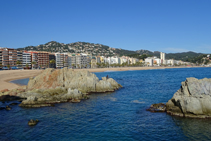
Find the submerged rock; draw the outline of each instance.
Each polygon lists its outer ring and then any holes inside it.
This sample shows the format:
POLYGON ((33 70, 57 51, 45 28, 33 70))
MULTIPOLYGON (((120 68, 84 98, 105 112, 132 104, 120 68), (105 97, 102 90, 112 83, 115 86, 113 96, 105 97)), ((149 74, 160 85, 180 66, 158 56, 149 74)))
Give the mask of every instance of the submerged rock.
POLYGON ((39 121, 36 119, 37 120, 30 119, 32 120, 28 121, 28 125, 31 126, 32 126, 36 125, 39 121))
POLYGON ((187 78, 186 81, 185 81, 181 83, 181 87, 174 95, 166 104, 167 113, 174 115, 185 117, 202 118, 211 118, 211 79, 204 78, 199 80, 195 78, 187 78))
POLYGON ((154 112, 165 112, 166 110, 166 105, 163 103, 159 103, 157 104, 153 104, 150 106, 151 107, 147 109, 147 111, 154 112))
POLYGON ((7 110, 11 110, 11 107, 7 106, 4 108, 7 110))

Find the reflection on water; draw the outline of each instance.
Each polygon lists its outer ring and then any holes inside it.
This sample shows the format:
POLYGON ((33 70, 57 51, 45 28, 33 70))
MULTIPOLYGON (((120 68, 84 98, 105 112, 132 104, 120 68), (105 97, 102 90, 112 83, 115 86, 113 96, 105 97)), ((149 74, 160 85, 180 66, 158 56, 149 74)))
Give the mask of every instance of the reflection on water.
MULTIPOLYGON (((173 117, 164 113, 151 113, 145 110, 153 103, 167 102, 180 87, 182 81, 189 77, 203 78, 206 77, 211 78, 211 68, 189 68, 187 69, 176 69, 154 70, 133 71, 96 73, 97 77, 102 77, 108 75, 116 80, 124 87, 112 93, 97 93, 90 95, 90 99, 81 101, 80 103, 66 103, 56 104, 55 107, 31 108, 23 108, 16 106, 12 106, 12 111, 0 110, 0 139, 3 140, 151 140, 174 140, 178 141, 185 140, 210 140, 211 127, 210 129, 211 120, 207 119, 192 119, 173 117), (35 127, 30 127, 26 124, 30 118, 41 120, 35 127), (204 73, 198 73, 199 71, 204 73)), ((9 103, 1 103, 3 106, 9 103)))
POLYGON ((197 140, 195 141, 202 140, 211 140, 211 127, 210 129, 211 123, 211 119, 196 119, 186 118, 176 117, 172 117, 172 120, 176 123, 174 124, 181 128, 185 136, 187 136, 189 140, 197 140))

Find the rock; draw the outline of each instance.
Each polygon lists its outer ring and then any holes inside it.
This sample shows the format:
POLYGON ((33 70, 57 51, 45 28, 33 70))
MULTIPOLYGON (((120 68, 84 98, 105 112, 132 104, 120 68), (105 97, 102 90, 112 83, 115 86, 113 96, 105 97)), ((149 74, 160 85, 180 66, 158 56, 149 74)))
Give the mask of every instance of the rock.
POLYGON ((70 101, 71 102, 79 102, 83 99, 87 99, 90 98, 86 95, 93 92, 104 92, 113 91, 123 87, 111 78, 107 79, 102 78, 102 80, 98 79, 95 74, 91 73, 88 71, 74 71, 71 69, 63 68, 65 69, 57 69, 59 70, 51 69, 47 69, 44 71, 39 75, 34 78, 30 78, 28 84, 25 89, 18 89, 13 93, 15 94, 19 97, 23 98, 27 98, 28 99, 22 101, 22 103, 18 106, 27 107, 33 107, 52 106, 52 104, 57 103, 66 102, 70 101))
POLYGON ((211 118, 211 79, 204 78, 204 79, 199 80, 195 78, 187 78, 186 81, 185 81, 181 83, 181 87, 174 95, 166 104, 167 113, 174 115, 185 117, 202 118, 211 118))
POLYGON ((22 100, 25 99, 17 96, 3 95, 1 96, 0 97, 0 101, 11 101, 22 100))
POLYGON ((32 126, 36 125, 39 121, 36 119, 37 120, 30 119, 32 120, 28 121, 28 125, 31 126, 32 126))
POLYGON ((74 99, 70 101, 73 103, 79 103, 81 101, 78 99, 74 99))
POLYGON ((154 112, 165 112, 166 110, 166 105, 164 103, 160 103, 158 104, 153 104, 150 106, 151 107, 147 109, 147 111, 154 112))
POLYGON ((16 105, 20 104, 15 102, 13 103, 8 104, 12 106, 12 105, 16 105))
POLYGON ((7 110, 11 110, 11 107, 7 106, 4 108, 7 110))
POLYGON ((54 89, 58 87, 64 87, 68 89, 69 88, 73 89, 77 89, 83 93, 98 92, 113 91, 121 87, 121 85, 119 84, 114 80, 112 78, 99 80, 96 76, 95 74, 91 73, 88 71, 74 71, 71 69, 67 69, 67 68, 55 70, 56 69, 49 69, 51 68, 47 69, 42 73, 34 78, 30 78, 29 82, 27 86, 27 89, 31 90, 34 89, 50 89, 48 88, 54 89))
POLYGON ((6 93, 4 92, 10 91, 8 89, 4 89, 0 91, 2 93, 6 93))

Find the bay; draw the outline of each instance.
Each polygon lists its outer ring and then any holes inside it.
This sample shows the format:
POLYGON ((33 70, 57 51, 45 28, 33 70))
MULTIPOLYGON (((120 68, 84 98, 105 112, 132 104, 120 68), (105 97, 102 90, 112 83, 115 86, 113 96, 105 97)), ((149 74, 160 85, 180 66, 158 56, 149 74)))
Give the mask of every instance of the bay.
MULTIPOLYGON (((211 68, 182 68, 178 69, 146 70, 134 71, 112 72, 106 72, 94 73, 100 78, 107 75, 115 80, 124 87, 112 93, 105 93, 91 94, 90 99, 77 103, 66 103, 56 104, 55 107, 31 108, 22 108, 18 106, 12 106, 12 111, 0 110, 0 139, 3 140, 177 140, 211 140, 211 119, 195 119, 175 117, 169 115, 165 113, 152 113, 145 110, 152 104, 161 102, 166 103, 180 87, 182 82, 188 77, 195 77, 199 79, 205 78, 211 78, 211 68), (32 127, 28 126, 27 123, 31 119, 37 119, 41 121, 36 126, 32 127)), ((22 85, 26 84, 28 81, 25 79, 15 81, 15 83, 21 82, 22 85)), ((0 103, 0 105, 8 105, 9 103, 0 103)))

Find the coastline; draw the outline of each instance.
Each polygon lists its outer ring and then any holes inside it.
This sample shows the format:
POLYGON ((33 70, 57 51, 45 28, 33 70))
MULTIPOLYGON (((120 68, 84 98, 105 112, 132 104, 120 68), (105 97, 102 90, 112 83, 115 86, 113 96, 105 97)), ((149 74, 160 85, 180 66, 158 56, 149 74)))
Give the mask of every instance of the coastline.
MULTIPOLYGON (((34 77, 41 73, 44 70, 3 70, 5 71, 0 71, 0 91, 6 89, 11 90, 19 87, 20 85, 13 83, 12 83, 9 81, 20 79, 28 78, 30 77, 34 77)), ((91 72, 97 72, 114 71, 122 71, 139 70, 144 70, 161 69, 166 69, 183 68, 190 68, 201 67, 199 66, 192 66, 190 67, 128 67, 110 68, 103 68, 85 69, 74 69, 74 71, 78 71, 87 70, 91 72)))

